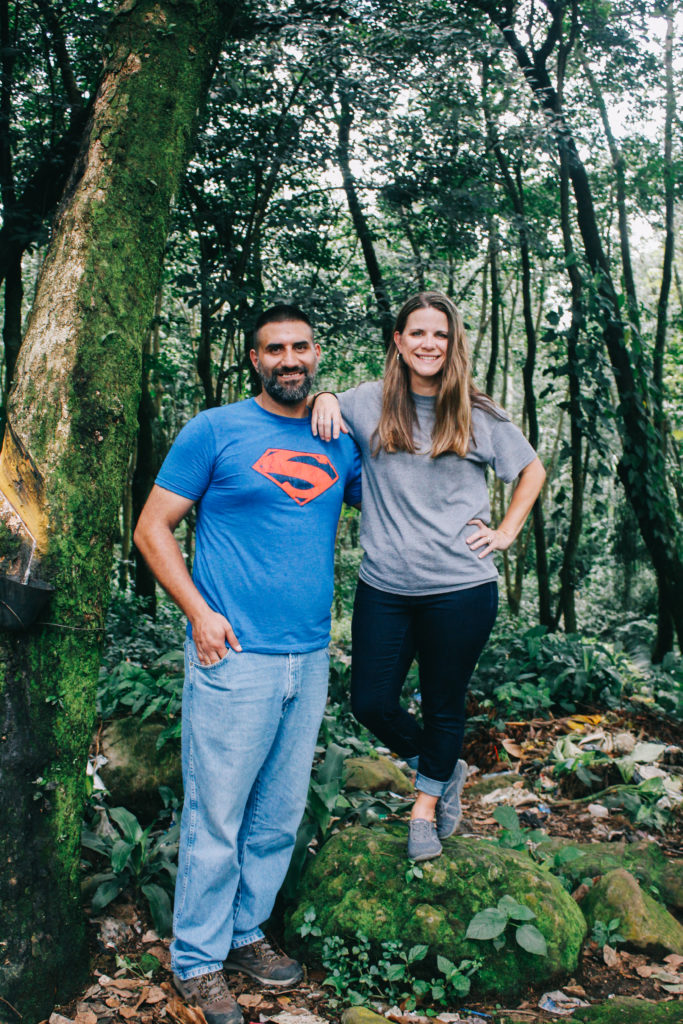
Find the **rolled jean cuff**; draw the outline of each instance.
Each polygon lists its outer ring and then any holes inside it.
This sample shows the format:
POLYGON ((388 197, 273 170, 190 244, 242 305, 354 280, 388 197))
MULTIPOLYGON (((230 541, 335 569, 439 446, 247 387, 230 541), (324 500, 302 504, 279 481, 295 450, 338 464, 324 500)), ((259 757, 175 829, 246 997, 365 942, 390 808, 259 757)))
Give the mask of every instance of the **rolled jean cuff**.
POLYGON ((182 981, 186 981, 203 976, 205 974, 213 973, 223 969, 223 962, 219 961, 212 963, 205 963, 195 968, 180 972, 173 968, 173 973, 182 981))
POLYGON ((423 775, 418 771, 415 782, 415 789, 424 793, 429 796, 440 797, 443 793, 446 787, 448 780, 442 781, 432 779, 423 775))
POLYGON ((243 948, 265 938, 263 931, 259 928, 255 928, 250 932, 244 935, 233 936, 231 945, 231 949, 243 948))
POLYGON ((417 754, 411 757, 404 758, 405 762, 411 770, 417 771, 419 762, 419 756, 417 754))

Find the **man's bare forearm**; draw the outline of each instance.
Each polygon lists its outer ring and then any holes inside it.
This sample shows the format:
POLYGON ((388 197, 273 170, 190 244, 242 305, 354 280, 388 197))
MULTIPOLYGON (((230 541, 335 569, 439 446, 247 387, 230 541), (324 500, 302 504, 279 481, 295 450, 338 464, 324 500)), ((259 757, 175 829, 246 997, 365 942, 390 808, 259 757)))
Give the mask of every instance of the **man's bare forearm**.
POLYGON ((191 509, 194 502, 155 485, 139 518, 134 537, 135 543, 159 583, 185 614, 191 623, 193 639, 202 663, 211 664, 226 656, 228 643, 237 652, 241 647, 229 621, 221 614, 210 607, 193 582, 174 534, 174 530, 191 509))

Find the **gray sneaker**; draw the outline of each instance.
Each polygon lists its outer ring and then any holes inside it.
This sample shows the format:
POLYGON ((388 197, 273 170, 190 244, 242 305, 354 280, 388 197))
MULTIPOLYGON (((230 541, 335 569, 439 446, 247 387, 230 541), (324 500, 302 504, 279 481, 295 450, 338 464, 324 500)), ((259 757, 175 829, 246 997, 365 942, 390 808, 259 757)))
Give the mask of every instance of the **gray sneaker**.
POLYGON ((438 837, 443 840, 454 834, 462 817, 462 810, 460 798, 467 776, 467 763, 461 759, 457 763, 436 806, 436 825, 438 837))
POLYGON ((184 980, 173 975, 173 985, 186 1002, 201 1009, 208 1024, 242 1024, 243 1018, 240 1008, 230 991, 224 973, 220 970, 184 980))
POLYGON ((300 964, 293 959, 275 951, 264 938, 245 946, 231 949, 224 965, 226 971, 244 973, 265 985, 284 988, 292 987, 299 983, 303 977, 303 970, 300 964))
POLYGON ((410 823, 408 845, 407 849, 408 858, 416 862, 421 862, 438 857, 442 851, 442 846, 437 835, 435 822, 424 819, 412 819, 410 823))

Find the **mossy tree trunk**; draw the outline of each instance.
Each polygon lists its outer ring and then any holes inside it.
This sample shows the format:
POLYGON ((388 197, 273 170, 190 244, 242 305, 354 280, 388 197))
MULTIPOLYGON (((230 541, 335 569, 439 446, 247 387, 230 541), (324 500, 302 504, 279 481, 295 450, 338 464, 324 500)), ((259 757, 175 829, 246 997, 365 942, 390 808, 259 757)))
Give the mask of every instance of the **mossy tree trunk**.
POLYGON ((12 443, 32 470, 47 526, 47 552, 41 563, 56 588, 45 624, 22 633, 0 632, 0 822, 0 901, 3 923, 0 945, 0 1018, 13 1020, 10 1003, 28 1024, 48 1016, 55 1001, 80 982, 87 965, 78 876, 80 831, 87 751, 94 719, 95 690, 119 502, 137 422, 142 347, 152 319, 172 201, 189 155, 195 122, 233 6, 224 0, 126 0, 117 12, 107 40, 105 70, 79 159, 68 183, 42 270, 9 401, 5 445, 12 443))

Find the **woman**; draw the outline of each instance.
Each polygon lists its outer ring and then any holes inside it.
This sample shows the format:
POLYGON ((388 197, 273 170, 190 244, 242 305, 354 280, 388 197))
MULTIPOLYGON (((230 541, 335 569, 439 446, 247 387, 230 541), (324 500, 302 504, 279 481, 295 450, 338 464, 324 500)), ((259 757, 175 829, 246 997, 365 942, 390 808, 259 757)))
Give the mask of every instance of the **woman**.
POLYGON ((497 572, 490 555, 508 547, 519 533, 541 489, 546 474, 533 449, 503 411, 473 385, 464 326, 453 301, 438 292, 424 292, 409 299, 400 311, 386 360, 384 381, 363 384, 338 396, 319 393, 312 408, 312 432, 328 439, 339 434, 339 411, 361 450, 363 473, 361 540, 364 553, 353 613, 352 708, 357 718, 416 771, 416 797, 411 813, 408 856, 417 862, 439 856, 442 839, 453 834, 461 818, 460 797, 467 768, 459 756, 463 742, 466 687, 493 625, 497 608, 497 572), (488 465, 506 482, 519 478, 506 514, 497 528, 492 528, 485 470, 488 465), (398 698, 414 656, 418 655, 423 727, 401 706, 398 698))

